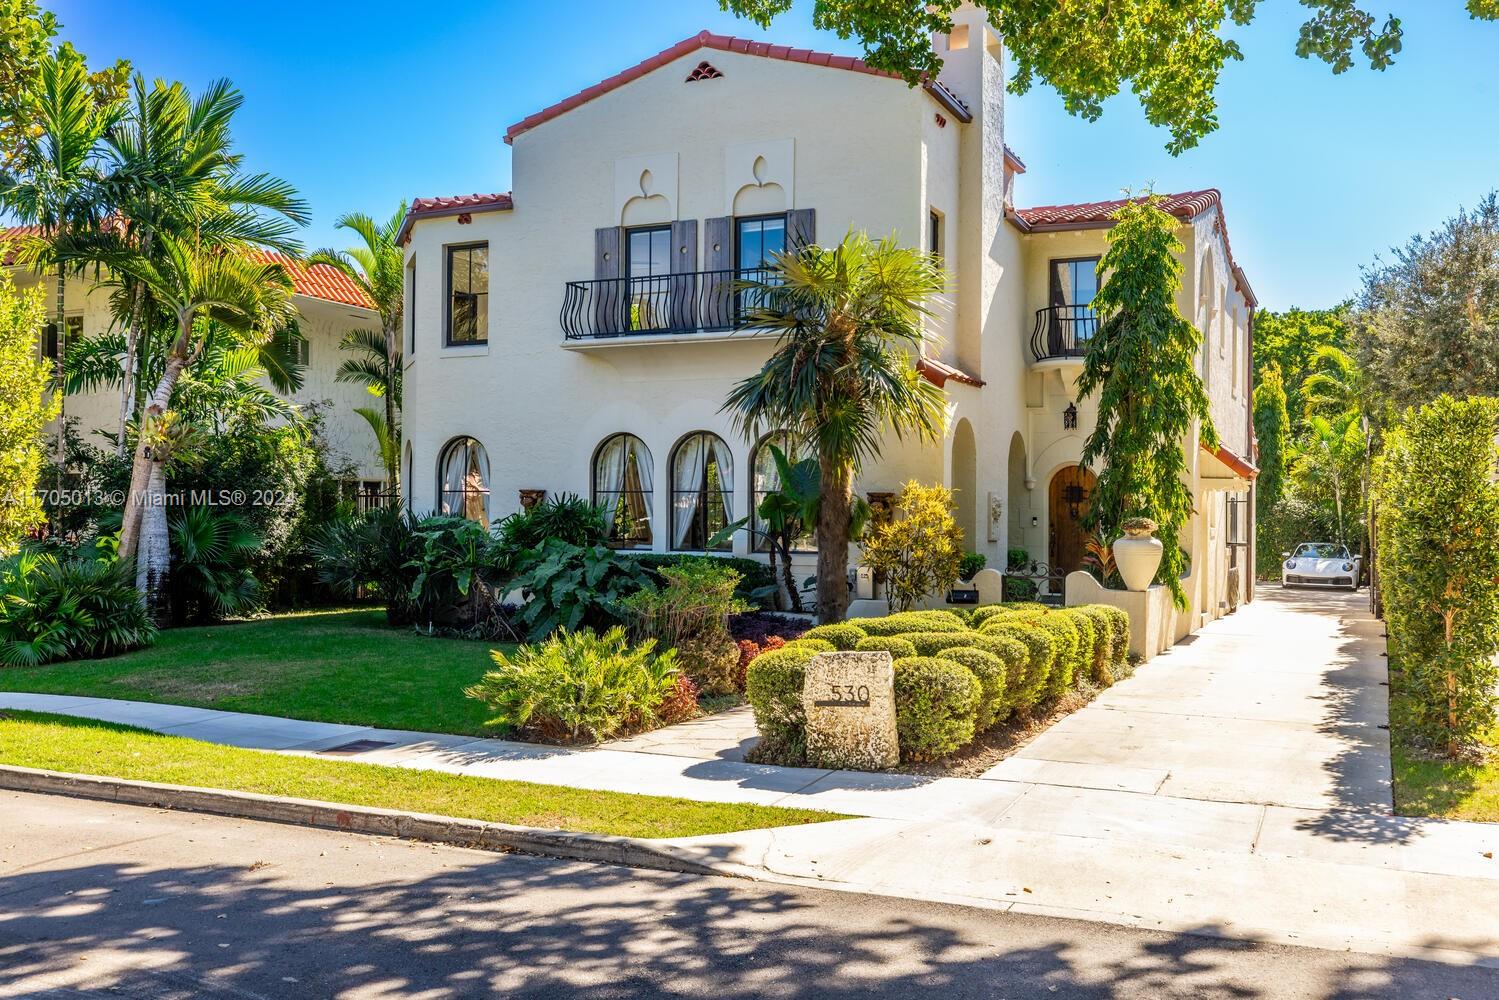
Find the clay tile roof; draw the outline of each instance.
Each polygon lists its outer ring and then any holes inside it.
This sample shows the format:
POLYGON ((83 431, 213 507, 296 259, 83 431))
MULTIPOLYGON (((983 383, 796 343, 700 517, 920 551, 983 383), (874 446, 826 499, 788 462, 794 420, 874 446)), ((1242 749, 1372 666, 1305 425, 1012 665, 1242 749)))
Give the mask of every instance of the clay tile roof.
POLYGON ((515 207, 510 192, 483 194, 479 193, 413 199, 397 235, 397 242, 405 242, 415 221, 420 218, 470 214, 474 212, 507 211, 515 207))
POLYGON ((270 251, 257 251, 255 256, 262 261, 280 263, 291 278, 295 294, 365 309, 373 309, 374 305, 361 288, 345 274, 336 268, 325 264, 317 264, 309 267, 293 261, 282 254, 270 251))
MULTIPOLYGON (((711 49, 839 69, 899 80, 896 74, 872 67, 859 58, 710 33, 705 30, 676 44, 645 60, 511 125, 505 135, 505 142, 510 143, 519 135, 647 74, 658 67, 701 49, 711 49)), ((929 94, 963 122, 971 121, 971 114, 963 103, 942 85, 929 81, 923 85, 929 94)))
POLYGON ((1210 448, 1205 444, 1201 444, 1202 450, 1212 455, 1239 475, 1246 479, 1251 480, 1256 478, 1259 471, 1254 464, 1221 446, 1210 448))
POLYGON ((985 381, 935 359, 923 357, 917 360, 916 369, 920 375, 939 388, 943 387, 948 380, 978 387, 985 386, 985 381))
POLYGON ((15 242, 23 238, 40 234, 40 226, 16 226, 0 229, 0 241, 7 244, 4 260, 0 262, 0 266, 9 266, 15 263, 16 257, 16 249, 15 242))
MULTIPOLYGON (((1090 228, 1112 224, 1112 215, 1127 202, 1122 199, 1018 209, 1014 212, 1028 229, 1090 228)), ((1217 189, 1202 190, 1163 195, 1160 206, 1163 210, 1183 220, 1191 220, 1221 202, 1221 196, 1217 189)), ((1144 201, 1143 197, 1129 200, 1137 202, 1144 201)))

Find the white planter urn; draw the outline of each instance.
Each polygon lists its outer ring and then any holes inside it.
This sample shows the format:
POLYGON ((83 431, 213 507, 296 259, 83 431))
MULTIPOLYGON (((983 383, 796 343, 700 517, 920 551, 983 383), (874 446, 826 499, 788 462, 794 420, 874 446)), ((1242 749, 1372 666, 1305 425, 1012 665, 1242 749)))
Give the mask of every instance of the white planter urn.
POLYGON ((1112 552, 1115 564, 1128 591, 1145 591, 1151 585, 1163 556, 1163 543, 1147 531, 1134 530, 1112 543, 1112 552))

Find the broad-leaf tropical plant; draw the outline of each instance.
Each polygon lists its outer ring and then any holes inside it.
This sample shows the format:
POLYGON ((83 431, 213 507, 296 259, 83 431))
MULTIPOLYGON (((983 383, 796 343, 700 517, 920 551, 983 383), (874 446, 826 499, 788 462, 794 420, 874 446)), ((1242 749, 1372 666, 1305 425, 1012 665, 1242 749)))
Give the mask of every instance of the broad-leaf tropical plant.
POLYGON ((946 286, 940 260, 888 238, 877 241, 852 231, 836 247, 806 246, 776 254, 763 280, 740 282, 747 326, 776 333, 776 347, 759 372, 736 384, 722 407, 750 440, 769 428, 784 431, 813 446, 820 469, 820 504, 816 529, 818 549, 817 597, 819 619, 825 623, 841 620, 848 605, 848 550, 854 479, 862 464, 879 456, 886 434, 934 440, 941 434, 945 403, 943 391, 920 376, 915 363, 923 342, 922 320, 929 314, 928 301, 946 286))

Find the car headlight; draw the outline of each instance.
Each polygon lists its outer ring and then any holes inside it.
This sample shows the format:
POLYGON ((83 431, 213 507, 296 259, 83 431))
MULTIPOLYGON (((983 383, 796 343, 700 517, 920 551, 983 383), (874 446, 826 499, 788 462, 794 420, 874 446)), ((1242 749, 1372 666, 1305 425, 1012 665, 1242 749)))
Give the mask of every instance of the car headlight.
POLYGON ((1294 559, 1290 560, 1287 560, 1284 565, 1286 569, 1296 569, 1296 563, 1294 559))
POLYGON ((1355 565, 1350 561, 1343 563, 1341 567, 1343 571, 1348 572, 1352 571, 1355 565))

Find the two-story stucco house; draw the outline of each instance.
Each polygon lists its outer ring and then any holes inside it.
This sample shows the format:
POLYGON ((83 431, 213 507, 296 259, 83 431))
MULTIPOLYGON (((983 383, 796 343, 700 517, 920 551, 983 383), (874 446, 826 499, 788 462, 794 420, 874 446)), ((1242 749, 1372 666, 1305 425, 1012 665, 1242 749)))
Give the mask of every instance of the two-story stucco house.
MULTIPOLYGON (((299 329, 305 341, 303 386, 289 398, 299 404, 327 401, 322 428, 335 465, 352 465, 351 489, 378 496, 384 493, 384 473, 369 426, 354 411, 355 407, 374 405, 368 392, 360 386, 335 381, 336 368, 350 355, 340 350, 340 343, 351 329, 380 329, 380 319, 364 292, 337 269, 324 265, 305 266, 278 257, 293 280, 293 301, 297 309, 299 329)), ((71 276, 65 281, 63 308, 65 330, 59 331, 49 322, 37 347, 41 355, 57 359, 68 345, 84 337, 95 337, 117 328, 108 303, 112 288, 88 276, 71 276)), ((62 420, 77 420, 78 431, 90 444, 105 445, 99 433, 114 434, 119 426, 120 393, 114 388, 67 394, 63 400, 62 420)), ((56 316, 56 275, 51 271, 40 274, 10 259, 4 263, 19 289, 42 284, 49 318, 56 316)), ((29 231, 25 226, 0 230, 0 243, 13 244, 29 231)))
MULTIPOLYGON (((734 296, 725 283, 799 241, 837 242, 850 228, 888 235, 943 255, 952 287, 930 324, 920 370, 947 390, 951 410, 941 445, 892 440, 856 485, 865 494, 889 494, 910 479, 951 485, 969 546, 1001 569, 1011 547, 1063 573, 1081 564, 1090 474, 1076 467, 1094 410, 1073 388, 1096 319, 1090 307, 1114 201, 1031 209, 1016 207, 1015 188, 1026 166, 1004 143, 1004 50, 978 10, 964 6, 952 33, 934 40, 945 63, 938 79, 914 88, 853 58, 700 33, 510 126, 513 192, 416 199, 402 229, 407 265, 404 487, 414 509, 460 511, 492 521, 519 509, 523 494, 573 492, 610 507, 617 546, 658 551, 701 551, 719 526, 750 513, 775 474, 765 442, 741 440, 720 408, 733 383, 758 370, 773 345, 765 334, 737 327, 734 296)), ((1233 260, 1217 191, 1170 195, 1164 206, 1181 220, 1185 275, 1179 309, 1205 333, 1201 361, 1223 447, 1211 453, 1185 440, 1199 513, 1185 541, 1192 556, 1192 610, 1176 626, 1185 632, 1227 610, 1231 573, 1251 581, 1250 287, 1233 260)), ((749 554, 753 536, 741 531, 732 551, 749 554)))

